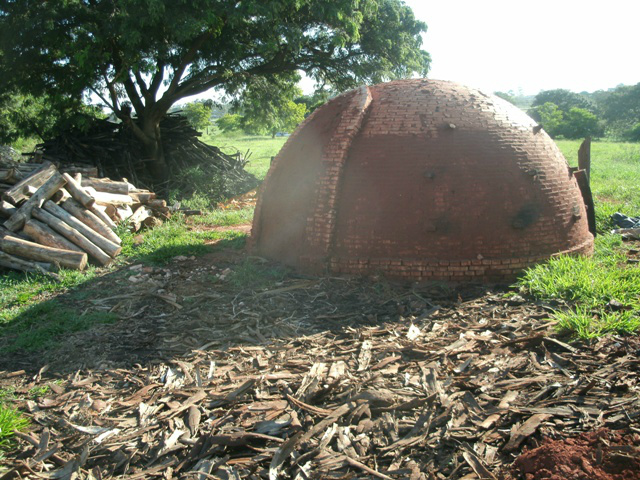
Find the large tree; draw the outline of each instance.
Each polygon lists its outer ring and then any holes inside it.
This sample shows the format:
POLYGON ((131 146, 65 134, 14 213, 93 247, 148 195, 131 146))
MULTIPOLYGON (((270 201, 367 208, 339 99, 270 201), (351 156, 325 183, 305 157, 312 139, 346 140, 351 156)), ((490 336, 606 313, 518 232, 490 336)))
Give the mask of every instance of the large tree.
POLYGON ((640 83, 632 86, 619 86, 602 98, 600 103, 603 111, 603 117, 607 120, 610 131, 617 135, 632 138, 637 138, 637 125, 640 121, 640 83))
POLYGON ((583 109, 593 113, 597 111, 594 103, 586 97, 580 94, 564 89, 556 89, 554 90, 548 90, 539 92, 535 97, 531 105, 531 108, 528 113, 537 121, 541 120, 535 108, 545 105, 547 103, 553 103, 563 112, 568 112, 575 107, 583 109))
POLYGON ((0 89, 17 88, 31 93, 79 97, 89 91, 98 96, 126 123, 145 144, 157 178, 162 178, 166 172, 159 123, 175 102, 216 87, 236 96, 253 78, 294 75, 301 70, 321 84, 343 89, 365 82, 378 82, 393 78, 427 74, 429 55, 421 49, 421 34, 427 28, 401 0, 12 0, 0 4, 0 89))
POLYGON ((307 106, 303 103, 296 103, 294 100, 302 95, 302 91, 294 84, 290 82, 288 78, 280 79, 278 74, 269 79, 261 78, 255 79, 247 86, 241 100, 234 105, 234 110, 242 114, 242 125, 244 130, 249 133, 260 134, 269 134, 273 137, 279 132, 291 132, 304 118, 307 106))

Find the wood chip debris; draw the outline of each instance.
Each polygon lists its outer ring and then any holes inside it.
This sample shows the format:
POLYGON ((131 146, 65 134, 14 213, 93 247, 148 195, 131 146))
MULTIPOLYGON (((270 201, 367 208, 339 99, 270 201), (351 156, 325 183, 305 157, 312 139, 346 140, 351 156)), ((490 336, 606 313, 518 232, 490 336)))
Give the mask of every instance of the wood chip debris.
MULTIPOLYGON (((121 363, 105 368, 84 368, 68 374, 52 367, 38 375, 0 373, 0 382, 15 384, 19 392, 52 385, 44 396, 17 405, 31 418, 33 429, 18 436, 18 448, 1 460, 5 478, 99 478, 308 479, 440 479, 505 478, 522 449, 536 446, 542 437, 563 438, 602 428, 639 432, 638 378, 640 342, 637 337, 612 337, 590 342, 555 337, 544 307, 531 304, 510 305, 501 294, 486 292, 459 299, 397 288, 386 295, 363 281, 325 278, 304 289, 283 290, 270 296, 218 287, 205 310, 217 312, 217 324, 194 334, 200 345, 177 352, 175 345, 189 337, 188 309, 177 310, 162 301, 155 306, 175 315, 168 323, 154 326, 173 339, 146 359, 123 356, 121 363)), ((288 277, 278 288, 295 286, 301 280, 288 277)), ((152 328, 144 322, 132 328, 152 328)))

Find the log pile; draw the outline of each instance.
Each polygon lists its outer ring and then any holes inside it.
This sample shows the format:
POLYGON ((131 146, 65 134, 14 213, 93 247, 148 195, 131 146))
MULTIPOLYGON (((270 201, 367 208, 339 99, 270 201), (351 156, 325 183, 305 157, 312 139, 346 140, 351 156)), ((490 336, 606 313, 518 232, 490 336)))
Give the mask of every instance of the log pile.
MULTIPOLYGON (((206 144, 198 139, 201 134, 190 125, 184 116, 173 114, 165 117, 160 125, 161 136, 169 177, 169 184, 157 184, 147 168, 149 160, 142 144, 127 125, 97 119, 87 131, 68 131, 56 137, 36 146, 36 151, 28 155, 40 161, 45 160, 59 165, 63 170, 69 166, 74 167, 79 163, 90 162, 90 166, 97 169, 97 174, 89 175, 83 172, 85 176, 116 178, 128 178, 136 185, 159 191, 168 188, 181 190, 185 196, 190 195, 189 188, 193 188, 189 181, 184 179, 183 172, 197 167, 206 178, 211 178, 211 184, 219 185, 218 200, 245 192, 255 187, 259 183, 255 177, 244 170, 248 155, 238 153, 231 155, 224 153, 217 147, 206 144)), ((0 172, 0 184, 3 177, 0 172)))
POLYGON ((102 266, 110 265, 121 250, 121 240, 116 231, 117 225, 125 221, 132 231, 137 231, 144 226, 156 226, 170 215, 166 202, 156 198, 155 193, 137 188, 127 181, 118 181, 82 175, 98 173, 94 167, 79 166, 60 172, 54 164, 46 161, 41 164, 21 164, 0 166, 0 178, 7 183, 0 193, 0 215, 3 219, 0 225, 0 267, 50 274, 61 267, 80 270, 84 269, 89 261, 102 266))

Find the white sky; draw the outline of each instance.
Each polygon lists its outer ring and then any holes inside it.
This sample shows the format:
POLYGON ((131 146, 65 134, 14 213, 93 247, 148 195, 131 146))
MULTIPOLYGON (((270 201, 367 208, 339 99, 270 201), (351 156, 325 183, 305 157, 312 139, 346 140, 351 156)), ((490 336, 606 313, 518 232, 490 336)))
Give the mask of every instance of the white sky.
POLYGON ((432 55, 431 78, 453 80, 489 91, 520 91, 525 94, 535 94, 542 90, 564 88, 578 92, 612 88, 619 84, 635 84, 640 82, 640 0, 634 0, 554 0, 405 0, 419 19, 427 23, 428 30, 424 37, 423 48, 432 55))

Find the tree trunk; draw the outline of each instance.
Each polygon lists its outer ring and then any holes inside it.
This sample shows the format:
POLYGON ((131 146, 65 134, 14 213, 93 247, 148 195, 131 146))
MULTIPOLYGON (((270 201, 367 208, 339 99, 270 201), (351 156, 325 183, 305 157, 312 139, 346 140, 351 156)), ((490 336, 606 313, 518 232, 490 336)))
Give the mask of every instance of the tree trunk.
POLYGON ((147 155, 150 160, 149 164, 149 172, 156 183, 160 183, 165 182, 168 178, 168 168, 164 154, 161 135, 160 122, 164 115, 160 116, 151 114, 148 119, 143 119, 142 125, 142 129, 148 139, 145 143, 145 150, 147 155))

